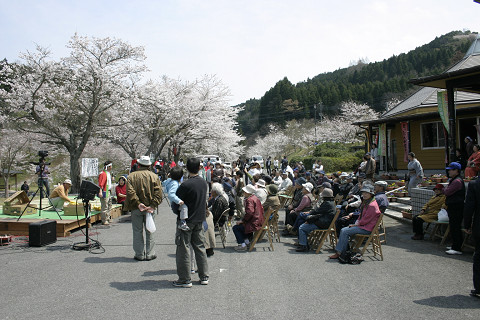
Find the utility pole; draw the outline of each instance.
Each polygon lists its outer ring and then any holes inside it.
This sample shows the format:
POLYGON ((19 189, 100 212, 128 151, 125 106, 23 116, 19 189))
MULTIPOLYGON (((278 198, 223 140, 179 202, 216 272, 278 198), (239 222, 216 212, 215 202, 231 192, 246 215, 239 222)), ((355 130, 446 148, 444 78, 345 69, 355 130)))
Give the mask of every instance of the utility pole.
POLYGON ((317 124, 316 117, 317 119, 317 114, 316 110, 317 106, 315 103, 314 107, 315 121, 314 119, 315 123, 315 146, 317 143, 317 124))

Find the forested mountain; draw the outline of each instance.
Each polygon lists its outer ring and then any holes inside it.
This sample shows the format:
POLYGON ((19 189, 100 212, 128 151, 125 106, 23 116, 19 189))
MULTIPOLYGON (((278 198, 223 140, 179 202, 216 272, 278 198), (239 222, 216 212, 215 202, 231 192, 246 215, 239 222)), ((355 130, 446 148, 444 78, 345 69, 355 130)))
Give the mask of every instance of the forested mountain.
POLYGON ((379 112, 384 111, 387 102, 394 98, 403 99, 416 90, 408 81, 413 78, 441 73, 463 58, 474 37, 470 31, 453 31, 407 53, 403 53, 378 62, 366 63, 360 61, 355 65, 331 72, 320 74, 303 82, 292 84, 286 77, 276 83, 274 87, 267 91, 261 99, 250 99, 244 103, 244 110, 239 114, 238 119, 241 132, 248 138, 258 133, 263 134, 267 133, 269 123, 282 124, 287 120, 309 118, 314 117, 314 105, 317 105, 317 109, 322 115, 327 116, 337 113, 341 102, 350 100, 367 104, 379 112))

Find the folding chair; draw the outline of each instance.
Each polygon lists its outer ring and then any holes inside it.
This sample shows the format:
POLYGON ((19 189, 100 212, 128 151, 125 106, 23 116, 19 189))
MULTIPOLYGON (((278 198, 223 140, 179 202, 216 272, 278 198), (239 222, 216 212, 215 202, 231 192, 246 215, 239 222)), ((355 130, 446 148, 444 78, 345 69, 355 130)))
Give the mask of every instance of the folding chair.
POLYGON ((440 245, 444 245, 445 242, 449 234, 449 222, 447 221, 433 221, 429 223, 428 223, 424 231, 426 233, 428 233, 428 229, 431 224, 434 224, 432 231, 431 230, 429 238, 432 242, 433 241, 437 238, 441 239, 440 245), (442 227, 446 225, 447 226, 444 233, 443 231, 442 233, 442 227))
POLYGON ((383 220, 383 211, 382 214, 380 218, 381 220, 378 231, 379 232, 380 242, 386 244, 386 228, 385 224, 383 220))
POLYGON ((308 238, 308 242, 311 247, 316 247, 316 254, 318 254, 326 241, 328 236, 330 241, 330 245, 335 248, 337 242, 336 231, 335 223, 340 213, 340 209, 337 209, 334 217, 330 225, 327 229, 318 229, 314 230, 309 234, 308 238))
POLYGON ((372 247, 372 250, 375 256, 378 254, 383 262, 383 254, 381 245, 380 236, 378 231, 379 227, 382 222, 383 214, 381 214, 377 221, 376 225, 375 225, 370 234, 365 235, 357 234, 354 239, 354 243, 355 243, 353 251, 359 252, 363 255, 371 243, 372 247), (365 240, 365 243, 361 251, 360 248, 365 240))
POLYGON ((222 242, 223 248, 226 248, 226 240, 229 229, 228 225, 228 221, 224 221, 226 222, 221 226, 219 224, 222 218, 222 217, 226 217, 228 219, 229 210, 231 210, 229 208, 224 211, 215 223, 215 228, 218 228, 219 233, 221 242, 222 242))
POLYGON ((274 251, 272 237, 269 227, 269 218, 272 213, 273 213, 273 209, 271 207, 265 212, 264 213, 264 221, 260 229, 254 232, 253 238, 250 244, 249 251, 250 252, 251 252, 260 238, 260 236, 266 232, 269 240, 271 251, 274 251))
POLYGON ((461 249, 463 250, 465 248, 469 248, 473 250, 475 250, 475 248, 474 244, 472 244, 470 240, 471 240, 471 233, 467 233, 466 231, 467 231, 466 229, 462 229, 462 230, 465 234, 461 249))
POLYGON ((280 237, 280 233, 278 227, 278 223, 279 217, 278 210, 280 209, 276 209, 272 214, 271 217, 273 218, 269 219, 268 226, 272 235, 272 238, 275 238, 277 242, 281 242, 280 237))

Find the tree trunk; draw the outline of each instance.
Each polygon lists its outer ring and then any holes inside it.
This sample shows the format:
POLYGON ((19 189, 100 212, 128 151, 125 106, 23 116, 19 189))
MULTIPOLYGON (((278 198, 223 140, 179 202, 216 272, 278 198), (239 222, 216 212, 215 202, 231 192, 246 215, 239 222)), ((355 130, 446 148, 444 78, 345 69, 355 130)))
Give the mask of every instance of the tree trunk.
POLYGON ((5 186, 5 198, 8 198, 9 196, 8 181, 9 183, 9 174, 5 174, 4 172, 3 177, 3 178, 5 186))
POLYGON ((81 174, 79 160, 80 156, 81 155, 76 152, 70 154, 70 179, 72 180, 72 184, 71 193, 78 193, 80 189, 81 178, 80 175, 81 174))

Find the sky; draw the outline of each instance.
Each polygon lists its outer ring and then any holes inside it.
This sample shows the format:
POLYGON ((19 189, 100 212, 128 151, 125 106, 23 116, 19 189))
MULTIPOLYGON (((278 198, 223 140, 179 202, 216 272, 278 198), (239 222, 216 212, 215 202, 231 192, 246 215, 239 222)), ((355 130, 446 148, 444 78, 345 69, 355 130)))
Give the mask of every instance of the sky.
POLYGON ((477 33, 480 29, 480 5, 471 0, 336 0, 222 0, 153 0, 147 1, 103 0, 0 0, 0 60, 5 58, 10 62, 20 62, 19 53, 34 50, 36 45, 50 48, 54 60, 68 55, 67 43, 74 34, 100 38, 108 37, 121 39, 135 46, 144 46, 147 58, 146 63, 150 71, 144 76, 148 79, 158 79, 163 75, 190 81, 206 75, 216 75, 230 90, 230 105, 237 105, 253 97, 258 99, 278 81, 286 77, 293 83, 304 81, 319 74, 347 67, 353 62, 363 59, 371 62, 378 61, 409 51, 451 31, 467 29, 477 33))

